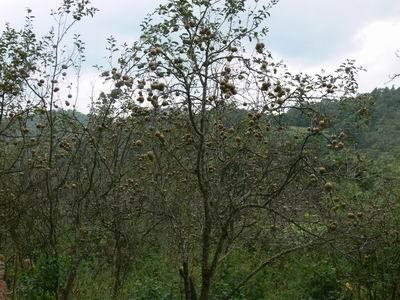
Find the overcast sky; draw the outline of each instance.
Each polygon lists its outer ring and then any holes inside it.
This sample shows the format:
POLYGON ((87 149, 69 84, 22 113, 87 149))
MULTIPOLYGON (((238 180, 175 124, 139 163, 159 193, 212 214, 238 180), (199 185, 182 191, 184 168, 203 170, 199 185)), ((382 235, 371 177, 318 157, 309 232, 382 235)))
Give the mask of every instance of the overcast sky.
MULTIPOLYGON (((322 69, 331 70, 347 59, 356 59, 357 63, 368 70, 359 77, 360 91, 369 91, 376 87, 381 87, 398 83, 388 82, 389 75, 400 71, 400 60, 396 56, 396 52, 400 47, 400 0, 280 0, 279 4, 273 8, 270 20, 270 33, 265 42, 275 56, 283 59, 293 71, 317 72, 322 69)), ((100 9, 94 19, 86 19, 75 29, 87 44, 87 65, 84 70, 82 93, 89 92, 90 82, 97 76, 90 66, 100 62, 105 55, 105 39, 112 34, 120 41, 132 42, 140 36, 139 25, 144 16, 160 4, 162 0, 92 0, 93 5, 100 9)), ((8 21, 12 26, 19 27, 23 24, 26 7, 31 8, 36 18, 35 25, 39 32, 44 32, 52 25, 52 20, 49 16, 49 11, 57 6, 58 0, 0 0, 0 31, 8 21)), ((81 104, 80 109, 85 109, 81 104)))

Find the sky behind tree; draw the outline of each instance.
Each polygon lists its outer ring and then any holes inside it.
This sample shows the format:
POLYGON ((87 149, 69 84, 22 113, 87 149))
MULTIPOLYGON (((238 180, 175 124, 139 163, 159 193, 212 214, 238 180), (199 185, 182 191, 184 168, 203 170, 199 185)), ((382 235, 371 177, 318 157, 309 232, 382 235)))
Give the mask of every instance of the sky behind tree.
MULTIPOLYGON (((269 22, 270 33, 265 41, 268 48, 276 58, 283 59, 292 71, 317 72, 323 69, 332 70, 347 59, 355 59, 357 64, 366 67, 367 71, 359 76, 360 90, 366 93, 376 87, 391 86, 397 82, 389 82, 389 75, 400 72, 400 59, 396 57, 396 52, 400 47, 400 0, 280 0, 279 4, 273 8, 269 22)), ((140 37, 140 24, 144 17, 163 2, 159 0, 93 0, 92 4, 100 10, 93 19, 87 19, 74 28, 74 32, 80 33, 86 44, 87 63, 83 70, 82 94, 88 93, 91 88, 91 82, 95 82, 96 71, 90 66, 104 62, 106 38, 112 35, 120 42, 133 42, 140 37)), ((56 8, 59 2, 55 0, 0 0, 0 30, 3 30, 6 22, 18 28, 23 25, 26 8, 31 8, 36 17, 35 28, 41 33, 45 33, 54 22, 49 15, 50 10, 56 8)), ((81 105, 80 110, 86 110, 81 105)))

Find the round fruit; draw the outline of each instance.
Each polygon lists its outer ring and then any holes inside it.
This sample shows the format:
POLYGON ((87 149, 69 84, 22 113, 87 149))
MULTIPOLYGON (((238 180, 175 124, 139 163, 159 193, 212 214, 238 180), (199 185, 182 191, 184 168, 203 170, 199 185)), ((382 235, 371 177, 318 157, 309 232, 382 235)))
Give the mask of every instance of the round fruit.
POLYGON ((356 216, 352 213, 348 213, 347 217, 350 219, 354 219, 355 217, 356 216))
POLYGON ((148 151, 150 152, 146 152, 148 153, 146 154, 148 159, 151 161, 154 161, 155 157, 155 155, 153 151, 148 151))
POLYGON ((312 182, 316 182, 317 180, 317 176, 314 174, 310 174, 309 176, 309 180, 312 182))
POLYGON ((261 54, 262 54, 265 47, 265 44, 263 43, 257 43, 255 49, 256 47, 256 51, 261 54))
POLYGON ((333 190, 334 186, 335 185, 331 182, 326 182, 324 186, 325 190, 329 192, 333 190))

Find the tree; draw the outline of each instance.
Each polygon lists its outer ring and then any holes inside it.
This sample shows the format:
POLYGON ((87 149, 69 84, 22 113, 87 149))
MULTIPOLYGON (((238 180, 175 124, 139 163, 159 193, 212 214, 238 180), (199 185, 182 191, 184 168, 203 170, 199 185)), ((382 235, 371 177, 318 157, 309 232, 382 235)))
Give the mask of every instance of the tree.
MULTIPOLYGON (((86 191, 79 195, 73 195, 67 203, 61 201, 61 195, 70 176, 70 170, 80 150, 79 145, 83 136, 78 130, 81 125, 74 114, 70 114, 57 110, 62 106, 70 106, 73 77, 68 76, 71 69, 79 70, 83 57, 83 43, 77 34, 74 38, 74 47, 70 53, 66 50, 65 39, 72 26, 86 16, 93 16, 96 11, 88 1, 78 2, 65 0, 57 10, 50 13, 56 21, 56 29, 52 28, 43 38, 37 37, 33 30, 33 13, 29 8, 25 27, 20 32, 7 25, 0 39, 0 96, 1 100, 0 121, 0 130, 2 165, 0 170, 2 203, 2 242, 7 243, 11 240, 14 250, 15 265, 12 297, 16 297, 16 288, 21 257, 32 257, 36 249, 41 249, 53 268, 52 280, 46 283, 53 294, 62 299, 68 298, 80 259, 75 254, 65 290, 61 281, 60 228, 66 226, 64 215, 66 206, 74 207, 76 203, 83 199, 86 191), (61 96, 60 88, 65 88, 68 92, 61 96), (71 140, 75 141, 78 147, 73 150, 71 140), (32 234, 32 228, 37 229, 37 235, 32 234)), ((72 231, 76 236, 80 234, 80 210, 77 210, 71 223, 75 225, 72 231)), ((81 242, 77 238, 76 245, 81 242)))
MULTIPOLYGON (((292 251, 318 243, 331 243, 329 218, 327 211, 335 185, 330 181, 334 176, 336 166, 326 173, 323 163, 318 157, 321 145, 328 143, 332 152, 344 149, 345 135, 335 128, 328 114, 319 110, 314 103, 324 99, 337 101, 355 94, 357 86, 355 79, 357 72, 353 60, 341 65, 333 75, 323 74, 314 76, 290 73, 282 62, 275 62, 263 42, 268 30, 265 25, 270 10, 278 1, 272 1, 267 4, 257 1, 183 1, 171 0, 157 9, 155 13, 143 22, 141 40, 125 49, 111 70, 103 70, 103 75, 116 86, 106 95, 109 102, 114 104, 116 114, 143 111, 149 132, 155 141, 148 146, 142 158, 152 178, 153 207, 157 207, 158 215, 169 220, 171 244, 176 246, 172 252, 179 253, 186 299, 209 299, 218 268, 237 245, 259 243, 262 239, 279 244, 286 249, 272 257, 279 257, 292 251), (310 128, 306 131, 287 126, 281 116, 290 108, 300 110, 308 120, 310 128), (304 212, 316 215, 316 224, 301 217, 304 212), (271 228, 263 237, 257 228, 271 228), (193 274, 198 266, 201 270, 200 280, 193 274), (279 226, 282 236, 276 237, 275 231, 279 226), (235 117, 243 108, 248 116, 241 113, 235 117)), ((270 262, 269 258, 234 287, 227 297, 231 297, 249 280, 270 262)))

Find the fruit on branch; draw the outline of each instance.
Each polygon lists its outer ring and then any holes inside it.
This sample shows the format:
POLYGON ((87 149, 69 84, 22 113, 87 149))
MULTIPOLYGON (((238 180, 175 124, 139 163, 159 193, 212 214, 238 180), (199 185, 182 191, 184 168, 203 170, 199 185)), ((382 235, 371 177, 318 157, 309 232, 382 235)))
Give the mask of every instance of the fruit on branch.
POLYGON ((237 52, 238 50, 238 48, 233 46, 229 48, 229 51, 233 52, 237 52))
POLYGON ((143 140, 139 139, 140 140, 136 140, 134 144, 135 144, 135 145, 140 147, 144 145, 144 144, 143 140))
POLYGON ((155 137, 157 137, 160 141, 164 141, 165 140, 165 136, 159 131, 156 131, 155 133, 155 137))
POLYGON ((324 186, 324 188, 327 192, 331 192, 333 190, 334 186, 333 182, 326 182, 324 186))
POLYGON ((149 50, 149 54, 152 56, 155 56, 161 54, 162 50, 160 47, 154 47, 156 48, 152 48, 149 50))
POLYGON ((271 86, 271 83, 269 82, 263 82, 261 86, 261 90, 264 91, 268 91, 271 86))
POLYGON ((257 42, 255 49, 256 47, 256 51, 261 54, 262 54, 265 47, 265 44, 260 42, 258 44, 257 42))
POLYGON ((151 161, 154 161, 155 157, 155 155, 153 151, 148 151, 146 154, 147 158, 151 161))
POLYGON ((317 176, 314 174, 310 174, 309 177, 310 182, 316 182, 317 180, 317 176))

